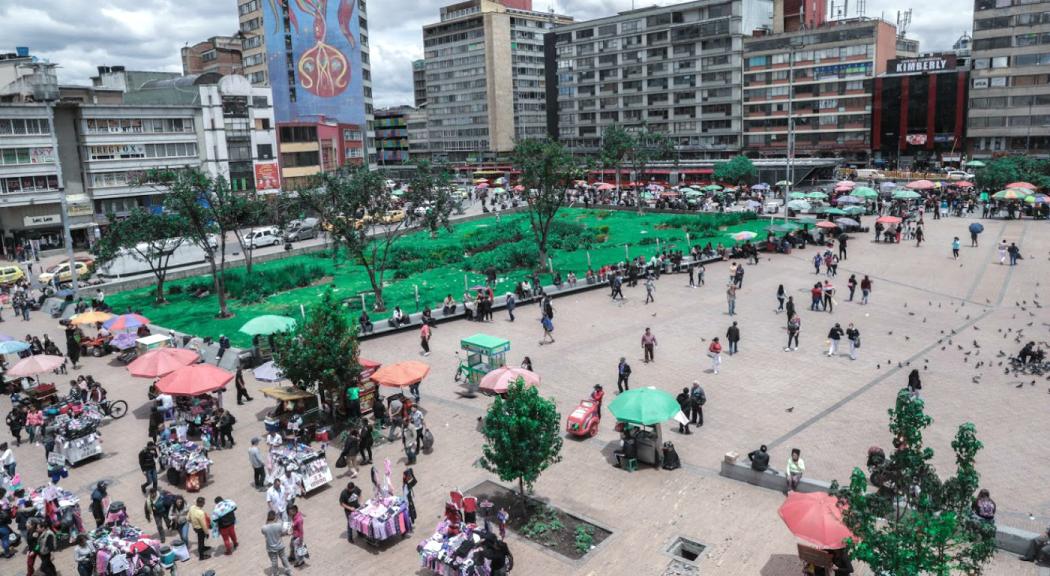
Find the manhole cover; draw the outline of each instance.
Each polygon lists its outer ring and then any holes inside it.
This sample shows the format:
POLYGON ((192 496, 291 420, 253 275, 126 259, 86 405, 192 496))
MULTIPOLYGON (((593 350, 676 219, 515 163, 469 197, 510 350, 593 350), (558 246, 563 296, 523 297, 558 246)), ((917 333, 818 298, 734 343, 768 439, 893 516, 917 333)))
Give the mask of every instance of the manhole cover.
POLYGON ((671 543, 665 551, 679 562, 693 563, 697 561, 701 556, 706 546, 696 541, 683 537, 677 537, 671 543))
POLYGON ((678 560, 672 560, 665 569, 661 576, 698 576, 700 572, 699 568, 695 565, 678 560))

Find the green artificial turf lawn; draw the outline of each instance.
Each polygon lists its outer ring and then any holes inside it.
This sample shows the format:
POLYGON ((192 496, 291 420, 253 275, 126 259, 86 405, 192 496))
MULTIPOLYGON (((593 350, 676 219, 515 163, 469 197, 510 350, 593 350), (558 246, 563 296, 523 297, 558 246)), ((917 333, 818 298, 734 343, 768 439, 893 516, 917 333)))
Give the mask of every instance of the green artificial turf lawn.
MULTIPOLYGON (((348 313, 355 321, 361 310, 361 293, 372 291, 364 266, 340 260, 336 263, 327 252, 292 257, 254 265, 255 270, 277 269, 294 262, 323 266, 328 276, 323 282, 269 296, 261 302, 245 304, 231 299, 228 304, 234 318, 216 319, 217 299, 212 295, 198 300, 185 293, 168 295, 168 303, 161 306, 154 305, 152 289, 139 289, 107 295, 107 302, 119 313, 127 307, 141 312, 157 325, 195 335, 216 338, 224 334, 237 346, 250 346, 250 337, 238 331, 239 327, 256 316, 272 314, 300 317, 300 304, 308 309, 329 286, 347 302, 348 313)), ((716 214, 680 215, 577 209, 560 210, 556 219, 581 224, 589 228, 608 226, 608 235, 602 243, 572 251, 550 250, 554 268, 564 277, 573 270, 581 283, 586 273, 589 253, 592 269, 624 260, 626 255, 651 257, 657 250, 657 238, 661 249, 688 250, 689 244, 733 245, 730 233, 746 230, 756 232, 764 240, 769 220, 756 219, 699 237, 693 234, 688 245, 683 229, 660 227, 670 221, 698 226, 724 221, 716 214)), ((455 264, 443 264, 395 281, 395 272, 389 269, 384 276, 386 312, 370 314, 374 321, 388 317, 396 304, 407 313, 416 312, 428 304, 438 310, 446 294, 461 302, 464 288, 484 284, 484 274, 464 270, 462 261, 455 264), (415 298, 417 286, 420 301, 417 309, 415 298)), ((460 241, 471 232, 480 228, 498 226, 509 234, 524 226, 524 241, 533 241, 525 213, 503 217, 499 224, 494 217, 455 225, 453 232, 441 231, 433 241, 427 232, 410 233, 398 241, 408 248, 460 241)), ((495 290, 497 295, 512 291, 515 284, 530 274, 525 268, 500 273, 495 290)), ((206 281, 210 284, 210 275, 168 282, 168 288, 206 281)), ((551 276, 544 265, 543 284, 550 284, 551 276)))

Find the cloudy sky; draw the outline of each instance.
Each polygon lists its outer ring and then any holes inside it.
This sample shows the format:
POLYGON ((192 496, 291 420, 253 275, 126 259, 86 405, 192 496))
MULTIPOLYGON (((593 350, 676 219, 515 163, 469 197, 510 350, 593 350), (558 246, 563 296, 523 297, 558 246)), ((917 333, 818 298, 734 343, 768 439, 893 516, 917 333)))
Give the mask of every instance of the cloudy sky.
MULTIPOLYGON (((233 34, 237 29, 236 0, 35 0, 31 2, 0 0, 0 18, 4 52, 19 46, 29 46, 32 53, 60 64, 61 83, 87 83, 98 65, 123 65, 129 68, 180 71, 180 47, 212 36, 233 34)), ((454 0, 370 0, 368 13, 374 95, 377 107, 412 103, 411 61, 422 56, 421 26, 437 20, 439 7, 454 0)), ((897 10, 915 7, 910 35, 920 39, 923 51, 946 49, 964 32, 971 28, 973 2, 953 0, 929 0, 913 3, 908 0, 867 0, 867 15, 895 20, 897 10)), ((545 10, 549 7, 580 20, 606 16, 632 7, 632 0, 534 0, 535 9, 545 10)), ((637 5, 679 3, 672 0, 638 0, 637 5)), ((850 1, 852 13, 859 0, 850 1)))

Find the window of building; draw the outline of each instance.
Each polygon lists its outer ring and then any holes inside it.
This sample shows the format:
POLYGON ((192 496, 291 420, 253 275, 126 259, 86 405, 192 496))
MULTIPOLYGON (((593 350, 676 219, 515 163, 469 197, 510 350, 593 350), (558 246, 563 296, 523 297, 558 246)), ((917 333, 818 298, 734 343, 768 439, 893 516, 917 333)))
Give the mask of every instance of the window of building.
POLYGON ((615 35, 617 32, 617 28, 616 24, 611 24, 607 25, 601 26, 598 29, 598 36, 606 36, 615 35))
POLYGON ((47 118, 13 119, 0 118, 0 135, 45 135, 50 134, 49 124, 47 118))

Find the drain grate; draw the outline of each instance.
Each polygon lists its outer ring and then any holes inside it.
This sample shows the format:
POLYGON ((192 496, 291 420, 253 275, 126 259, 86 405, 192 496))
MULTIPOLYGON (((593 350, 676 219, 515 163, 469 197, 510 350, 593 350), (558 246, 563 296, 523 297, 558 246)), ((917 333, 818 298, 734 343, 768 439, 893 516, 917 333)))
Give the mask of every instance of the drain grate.
POLYGON ((691 539, 679 536, 673 540, 666 550, 667 553, 678 560, 683 560, 690 563, 694 563, 699 560, 706 546, 699 542, 691 539))

